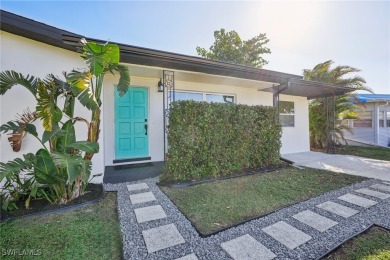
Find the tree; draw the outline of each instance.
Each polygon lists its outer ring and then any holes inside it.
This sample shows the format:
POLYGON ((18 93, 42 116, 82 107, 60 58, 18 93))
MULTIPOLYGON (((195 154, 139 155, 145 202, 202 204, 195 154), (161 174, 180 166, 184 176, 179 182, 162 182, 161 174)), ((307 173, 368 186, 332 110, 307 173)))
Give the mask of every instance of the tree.
MULTIPOLYGON (((364 78, 358 75, 347 77, 352 73, 356 73, 360 71, 359 69, 349 66, 337 66, 332 69, 333 60, 329 60, 318 64, 312 69, 305 69, 303 72, 304 79, 309 80, 330 83, 340 87, 347 87, 352 89, 355 91, 360 90, 364 90, 372 93, 372 90, 367 86, 364 78)), ((326 142, 327 132, 326 123, 327 106, 328 98, 319 98, 312 100, 309 104, 309 117, 310 139, 310 144, 312 148, 326 148, 326 142)), ((342 120, 351 115, 352 111, 357 110, 360 102, 357 98, 355 92, 353 92, 348 94, 335 97, 335 118, 330 121, 335 122, 335 131, 331 133, 335 142, 340 143, 341 140, 345 141, 343 131, 352 131, 347 125, 342 124, 342 120)))
POLYGON ((264 65, 269 63, 268 61, 262 58, 262 54, 269 54, 271 53, 270 49, 264 46, 270 41, 266 36, 266 34, 260 34, 248 40, 242 41, 238 33, 235 31, 226 32, 225 29, 221 29, 214 32, 215 43, 209 48, 209 51, 203 48, 199 47, 195 48, 197 52, 201 57, 209 59, 216 60, 260 68, 264 65))

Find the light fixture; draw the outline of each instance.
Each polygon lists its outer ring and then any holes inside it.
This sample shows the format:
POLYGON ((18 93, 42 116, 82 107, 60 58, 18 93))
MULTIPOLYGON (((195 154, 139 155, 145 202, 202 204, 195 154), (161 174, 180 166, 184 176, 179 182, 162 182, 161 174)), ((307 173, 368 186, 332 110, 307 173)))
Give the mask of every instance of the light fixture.
POLYGON ((160 80, 157 85, 158 85, 158 92, 163 92, 164 90, 164 84, 162 83, 162 79, 160 79, 160 80))

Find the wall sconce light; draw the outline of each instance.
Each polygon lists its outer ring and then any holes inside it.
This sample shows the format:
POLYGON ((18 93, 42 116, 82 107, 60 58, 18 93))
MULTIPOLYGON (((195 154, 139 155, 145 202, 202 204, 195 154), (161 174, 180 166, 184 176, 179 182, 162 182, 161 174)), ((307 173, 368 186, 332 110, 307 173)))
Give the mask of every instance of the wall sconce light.
POLYGON ((164 84, 162 83, 162 79, 160 79, 160 81, 158 83, 158 92, 163 92, 164 90, 164 84))

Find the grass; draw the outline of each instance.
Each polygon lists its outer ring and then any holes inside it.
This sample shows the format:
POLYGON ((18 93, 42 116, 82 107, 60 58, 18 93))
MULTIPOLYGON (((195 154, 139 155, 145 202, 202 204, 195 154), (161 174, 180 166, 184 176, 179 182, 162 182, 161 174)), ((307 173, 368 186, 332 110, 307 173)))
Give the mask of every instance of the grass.
POLYGON ((0 240, 2 257, 5 257, 6 251, 18 253, 29 252, 33 252, 39 256, 26 257, 22 255, 16 256, 12 256, 13 259, 26 259, 30 258, 39 259, 121 259, 122 255, 122 248, 120 230, 116 210, 116 193, 105 193, 102 201, 96 204, 75 210, 67 211, 61 213, 31 217, 11 222, 0 223, 0 240))
POLYGON ((381 260, 390 259, 390 231, 379 227, 374 226, 364 233, 358 236, 347 242, 334 252, 328 257, 325 259, 336 260, 352 259, 361 260, 381 260))
POLYGON ((369 147, 349 146, 343 146, 341 147, 337 147, 336 149, 336 153, 339 154, 344 154, 357 156, 369 158, 373 159, 384 160, 390 161, 390 148, 373 147, 369 147))
POLYGON ((223 229, 264 214, 268 213, 284 206, 292 204, 347 185, 365 180, 365 178, 361 177, 314 169, 303 169, 290 168, 282 170, 271 172, 202 184, 185 188, 178 188, 160 187, 166 194, 187 217, 202 235, 208 235, 216 231, 223 229))

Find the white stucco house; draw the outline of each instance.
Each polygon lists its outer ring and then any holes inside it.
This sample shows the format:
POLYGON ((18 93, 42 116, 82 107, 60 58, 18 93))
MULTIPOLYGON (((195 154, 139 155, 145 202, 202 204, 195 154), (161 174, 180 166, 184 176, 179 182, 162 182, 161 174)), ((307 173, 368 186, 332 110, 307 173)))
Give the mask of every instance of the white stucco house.
POLYGON ((360 145, 369 144, 390 147, 390 94, 358 94, 357 97, 361 104, 357 112, 359 119, 348 119, 348 126, 352 128, 352 133, 345 131, 345 137, 349 143, 360 145))
MULTIPOLYGON (((251 105, 281 106, 280 116, 283 127, 281 154, 309 151, 309 129, 308 100, 318 97, 329 97, 347 92, 350 90, 323 83, 304 81, 302 76, 233 64, 123 44, 119 44, 121 52, 121 62, 129 67, 131 76, 131 87, 125 99, 117 99, 114 83, 118 80, 113 75, 107 75, 104 82, 100 146, 100 152, 93 157, 93 173, 104 173, 107 167, 137 163, 160 162, 164 160, 165 151, 167 146, 165 142, 165 110, 174 92, 176 100, 191 99, 210 102, 232 102, 251 105), (122 116, 129 117, 131 121, 121 120, 122 116)), ((1 10, 1 70, 15 70, 25 75, 30 74, 41 78, 50 73, 61 76, 62 72, 85 66, 76 49, 81 38, 94 41, 94 39, 63 30, 1 10)), ((17 86, 0 98, 0 125, 15 119, 15 115, 27 108, 35 109, 35 100, 24 88, 17 86)), ((2 136, 0 141, 0 161, 5 162, 28 152, 37 151, 37 144, 33 137, 25 137, 21 152, 12 152, 6 136, 2 136)), ((77 136, 85 140, 87 129, 79 125, 77 136)), ((89 118, 89 111, 80 106, 75 113, 89 118)), ((36 122, 38 130, 42 130, 39 122, 36 122)), ((99 177, 95 182, 101 182, 103 177, 99 177)))

